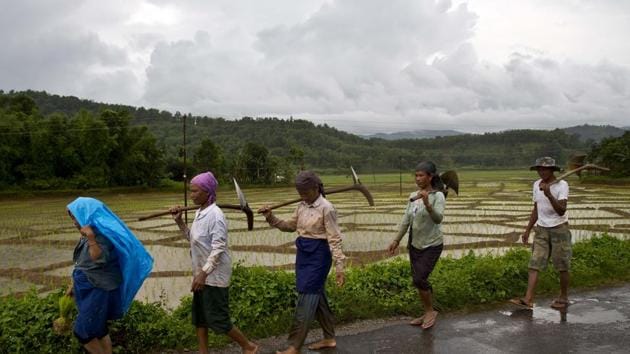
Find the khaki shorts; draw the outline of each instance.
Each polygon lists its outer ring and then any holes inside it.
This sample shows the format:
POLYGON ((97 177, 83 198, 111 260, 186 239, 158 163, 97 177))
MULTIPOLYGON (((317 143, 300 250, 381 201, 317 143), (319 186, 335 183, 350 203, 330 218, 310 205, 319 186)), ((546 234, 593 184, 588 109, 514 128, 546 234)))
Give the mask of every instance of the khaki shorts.
POLYGON ((532 255, 529 262, 529 269, 542 270, 546 269, 550 257, 556 271, 569 271, 570 267, 570 262, 572 254, 571 235, 567 222, 557 226, 548 228, 539 226, 535 226, 534 230, 535 232, 534 241, 532 247, 532 255))

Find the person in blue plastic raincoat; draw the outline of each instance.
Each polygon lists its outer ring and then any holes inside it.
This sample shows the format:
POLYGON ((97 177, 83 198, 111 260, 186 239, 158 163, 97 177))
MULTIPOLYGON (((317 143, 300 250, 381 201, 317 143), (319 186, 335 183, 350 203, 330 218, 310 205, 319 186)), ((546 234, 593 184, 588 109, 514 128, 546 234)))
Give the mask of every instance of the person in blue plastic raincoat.
POLYGON ((153 260, 140 242, 126 225, 103 203, 93 198, 79 197, 67 206, 68 213, 81 235, 73 254, 74 269, 72 275, 72 284, 67 291, 67 295, 74 296, 78 310, 78 314, 73 327, 74 334, 89 353, 112 353, 112 344, 108 330, 107 321, 121 318, 128 310, 135 295, 152 269, 153 260))

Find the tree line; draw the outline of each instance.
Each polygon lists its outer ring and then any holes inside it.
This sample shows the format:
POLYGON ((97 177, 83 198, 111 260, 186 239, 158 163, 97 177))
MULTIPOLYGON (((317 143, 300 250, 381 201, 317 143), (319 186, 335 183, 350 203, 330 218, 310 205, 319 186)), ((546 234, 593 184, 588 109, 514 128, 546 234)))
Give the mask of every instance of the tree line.
MULTIPOLYGON (((72 110, 44 114, 34 99, 27 93, 0 93, 0 189, 19 187, 30 189, 51 189, 129 186, 158 186, 164 178, 183 180, 185 170, 190 176, 200 171, 213 170, 223 182, 235 177, 244 183, 270 184, 279 181, 291 181, 298 166, 291 165, 291 161, 273 156, 265 146, 254 142, 241 142, 236 154, 226 154, 222 148, 208 137, 191 140, 188 162, 185 167, 180 134, 176 141, 159 141, 148 125, 134 124, 134 111, 122 106, 100 106, 96 112, 75 106, 72 110)), ((179 114, 170 118, 176 121, 183 119, 179 114)), ((173 134, 173 130, 169 130, 166 135, 173 134)), ((291 156, 300 156, 298 152, 291 156)))
POLYGON ((568 134, 561 130, 514 130, 476 135, 470 134, 429 139, 408 139, 389 141, 376 138, 368 139, 338 130, 325 124, 317 125, 303 119, 280 119, 273 117, 246 117, 236 120, 194 116, 148 108, 98 103, 73 97, 64 97, 36 91, 14 92, 0 92, 0 188, 23 186, 30 188, 84 188, 102 186, 158 185, 163 178, 182 180, 185 166, 189 176, 197 172, 209 169, 225 180, 235 177, 244 183, 258 183, 265 184, 290 181, 298 170, 306 168, 331 173, 347 172, 349 165, 366 172, 387 172, 412 169, 419 160, 432 159, 443 169, 458 168, 521 168, 529 166, 538 156, 553 156, 563 165, 572 154, 589 152, 592 143, 580 140, 578 134, 568 134), (186 119, 187 149, 182 148, 182 128, 186 119), (188 161, 184 167, 184 151, 188 161))

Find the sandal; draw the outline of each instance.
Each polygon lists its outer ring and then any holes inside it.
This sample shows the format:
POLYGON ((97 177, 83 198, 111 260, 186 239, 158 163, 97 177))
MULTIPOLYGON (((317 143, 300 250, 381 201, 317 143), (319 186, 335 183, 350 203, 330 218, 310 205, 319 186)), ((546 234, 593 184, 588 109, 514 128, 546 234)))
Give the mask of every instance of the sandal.
POLYGON ((515 299, 510 299, 509 302, 522 308, 529 309, 533 309, 533 304, 527 302, 522 298, 513 298, 515 299))
POLYGON ((416 326, 422 326, 422 325, 424 321, 424 315, 420 317, 414 319, 409 322, 409 325, 416 326))
POLYGON ((563 309, 567 308, 570 304, 568 300, 559 298, 555 298, 557 299, 554 299, 550 306, 555 309, 563 309))
POLYGON ((310 344, 308 347, 309 350, 313 350, 318 351, 323 349, 332 348, 336 348, 336 340, 332 339, 324 339, 317 342, 310 344))
MULTIPOLYGON (((423 320, 423 322, 421 326, 423 330, 425 330, 429 329, 435 324, 438 313, 437 311, 434 311, 434 316, 430 317, 427 321, 423 320)), ((423 317, 424 319, 424 316, 423 317)))

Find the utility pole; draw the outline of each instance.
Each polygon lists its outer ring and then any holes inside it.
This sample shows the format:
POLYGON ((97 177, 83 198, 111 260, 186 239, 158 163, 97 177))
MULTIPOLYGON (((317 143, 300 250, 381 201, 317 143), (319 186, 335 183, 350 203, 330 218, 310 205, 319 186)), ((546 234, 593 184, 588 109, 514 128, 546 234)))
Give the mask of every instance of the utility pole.
MULTIPOLYGON (((187 189, 188 185, 187 180, 187 158, 186 135, 186 116, 185 113, 182 117, 183 127, 183 165, 184 163, 183 170, 184 193, 184 207, 187 207, 187 189)), ((186 224, 188 224, 187 215, 187 211, 184 211, 184 219, 186 224)))
POLYGON ((402 196, 402 156, 399 156, 399 184, 400 196, 402 196))

